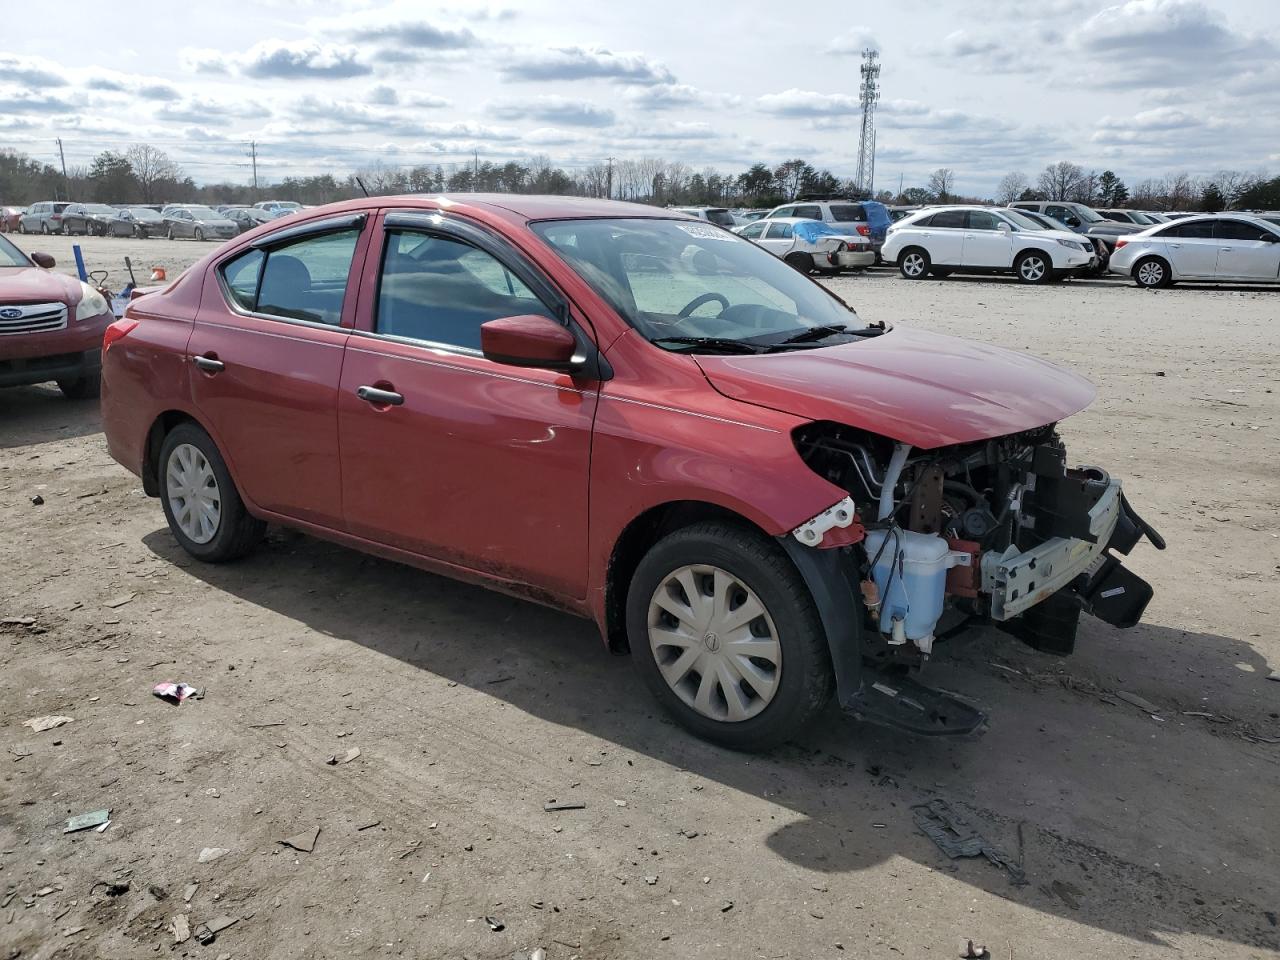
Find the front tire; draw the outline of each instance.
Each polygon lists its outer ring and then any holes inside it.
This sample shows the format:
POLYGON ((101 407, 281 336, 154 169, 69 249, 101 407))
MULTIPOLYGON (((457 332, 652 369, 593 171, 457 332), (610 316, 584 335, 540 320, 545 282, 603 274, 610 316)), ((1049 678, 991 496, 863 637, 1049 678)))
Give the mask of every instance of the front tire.
POLYGON ((1013 266, 1015 275, 1020 282, 1028 284, 1038 284, 1045 283, 1051 275, 1053 270, 1052 263, 1048 255, 1040 251, 1033 250, 1020 253, 1013 266))
POLYGON ((1166 288, 1172 285, 1172 273, 1168 263, 1159 257, 1150 256, 1138 261, 1133 268, 1132 277, 1137 285, 1145 289, 1153 289, 1166 288))
POLYGON ((101 383, 100 374, 95 373, 72 380, 57 380, 57 386, 67 399, 80 400, 93 398, 99 396, 101 383))
POLYGON ((204 231, 198 227, 194 229, 193 235, 193 239, 197 241, 203 241, 205 238, 204 231))
POLYGON ((737 750, 765 750, 798 735, 830 701, 834 682, 826 638, 809 590, 784 552, 772 541, 745 525, 716 521, 695 524, 672 533, 652 547, 637 567, 628 592, 626 617, 628 637, 636 670, 655 697, 678 722, 700 737, 737 750))
POLYGON ((171 241, 175 240, 175 236, 173 228, 170 226, 167 231, 167 240, 171 241))
POLYGON ((228 562, 250 553, 262 538, 267 525, 248 513, 217 447, 207 433, 195 423, 181 423, 166 436, 161 448, 158 470, 161 502, 170 528, 180 546, 195 558, 211 563, 228 562))
POLYGON ((918 247, 910 247, 903 251, 898 258, 899 270, 903 277, 909 280, 920 280, 930 273, 931 261, 928 252, 918 247))

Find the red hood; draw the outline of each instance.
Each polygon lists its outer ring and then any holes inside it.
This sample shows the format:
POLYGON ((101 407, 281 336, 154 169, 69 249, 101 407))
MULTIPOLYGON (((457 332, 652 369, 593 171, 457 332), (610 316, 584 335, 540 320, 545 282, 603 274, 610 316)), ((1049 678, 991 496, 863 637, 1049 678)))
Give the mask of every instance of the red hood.
POLYGON ((16 268, 2 267, 0 271, 0 304, 21 303, 60 302, 72 305, 78 304, 84 292, 75 278, 36 267, 22 267, 16 268))
POLYGON ((1000 436, 1056 422, 1086 407, 1096 395, 1095 386, 1080 376, 1031 355, 911 328, 897 327, 876 338, 826 348, 750 356, 697 356, 698 362, 713 386, 726 396, 812 420, 833 420, 924 449, 1000 436))

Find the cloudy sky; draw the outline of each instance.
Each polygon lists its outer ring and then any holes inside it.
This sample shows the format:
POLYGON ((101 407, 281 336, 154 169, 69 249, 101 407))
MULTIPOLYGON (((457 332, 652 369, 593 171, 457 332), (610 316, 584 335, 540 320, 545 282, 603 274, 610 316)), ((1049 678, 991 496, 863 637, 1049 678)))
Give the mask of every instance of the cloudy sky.
POLYGON ((261 178, 347 170, 377 161, 393 166, 458 162, 473 155, 496 162, 540 153, 570 168, 614 157, 657 156, 734 171, 799 155, 844 177, 856 167, 860 51, 873 44, 883 59, 876 187, 921 184, 934 167, 952 167, 961 190, 989 195, 1000 176, 1014 169, 1031 175, 1060 158, 1115 171, 1129 181, 1173 172, 1280 169, 1280 4, 1273 0, 902 0, 879 4, 780 4, 773 0, 649 0, 639 3, 524 0, 503 6, 422 0, 230 0, 185 4, 144 3, 59 0, 53 17, 39 4, 8 0, 0 42, 0 143, 53 163, 61 136, 70 166, 143 139, 165 149, 199 181, 249 181, 248 141, 256 141, 261 178))

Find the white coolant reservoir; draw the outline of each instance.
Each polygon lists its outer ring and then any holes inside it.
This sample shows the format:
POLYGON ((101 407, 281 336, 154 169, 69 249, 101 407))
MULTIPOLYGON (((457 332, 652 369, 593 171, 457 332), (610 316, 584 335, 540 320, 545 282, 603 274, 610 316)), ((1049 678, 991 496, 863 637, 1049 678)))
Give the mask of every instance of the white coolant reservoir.
POLYGON ((890 634, 890 643, 914 642, 925 654, 930 651, 936 624, 943 611, 947 569, 971 562, 969 554, 950 550, 946 541, 935 535, 895 529, 890 531, 872 530, 867 532, 864 544, 869 558, 874 561, 873 574, 881 599, 879 622, 882 632, 890 634))

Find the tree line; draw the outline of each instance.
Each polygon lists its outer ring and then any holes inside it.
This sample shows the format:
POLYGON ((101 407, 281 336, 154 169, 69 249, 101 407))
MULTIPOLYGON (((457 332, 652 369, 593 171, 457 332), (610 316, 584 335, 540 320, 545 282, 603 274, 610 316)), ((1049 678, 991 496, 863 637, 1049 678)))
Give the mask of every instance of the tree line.
MULTIPOLYGON (((266 198, 320 204, 359 196, 430 192, 498 192, 606 197, 658 205, 774 206, 807 194, 863 198, 851 180, 843 180, 796 157, 772 167, 759 162, 737 175, 654 157, 595 163, 575 170, 556 166, 545 156, 495 163, 489 161, 397 167, 375 164, 345 174, 289 177, 258 187, 235 183, 197 184, 174 159, 150 144, 136 144, 121 152, 101 151, 90 163, 63 171, 12 150, 0 150, 0 203, 25 204, 50 199, 120 203, 250 203, 266 198)), ((1165 210, 1280 209, 1280 177, 1226 170, 1200 179, 1181 172, 1126 185, 1113 171, 1089 171, 1068 160, 1048 165, 1033 182, 1022 172, 1010 172, 999 181, 994 198, 957 195, 955 170, 940 166, 919 186, 876 193, 875 200, 912 205, 949 202, 1008 203, 1018 200, 1070 200, 1094 206, 1165 210)))

